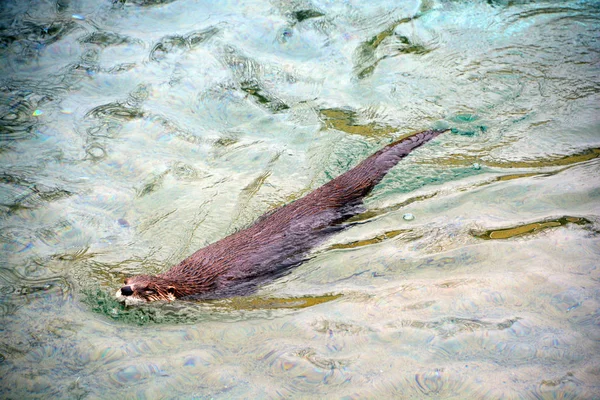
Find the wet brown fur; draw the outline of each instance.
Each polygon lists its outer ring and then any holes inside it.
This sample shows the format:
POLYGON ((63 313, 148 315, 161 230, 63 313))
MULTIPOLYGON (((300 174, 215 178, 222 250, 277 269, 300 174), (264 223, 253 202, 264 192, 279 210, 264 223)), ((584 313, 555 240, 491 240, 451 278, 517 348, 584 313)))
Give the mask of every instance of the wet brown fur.
POLYGON ((164 273, 156 276, 142 275, 128 278, 120 291, 126 297, 145 301, 164 300, 187 297, 199 298, 228 296, 246 294, 262 282, 277 277, 302 261, 307 252, 329 234, 340 229, 340 223, 361 211, 363 199, 399 161, 413 150, 443 132, 431 130, 419 133, 393 143, 380 150, 349 171, 339 176, 306 196, 261 217, 250 227, 233 234, 196 252, 164 273))

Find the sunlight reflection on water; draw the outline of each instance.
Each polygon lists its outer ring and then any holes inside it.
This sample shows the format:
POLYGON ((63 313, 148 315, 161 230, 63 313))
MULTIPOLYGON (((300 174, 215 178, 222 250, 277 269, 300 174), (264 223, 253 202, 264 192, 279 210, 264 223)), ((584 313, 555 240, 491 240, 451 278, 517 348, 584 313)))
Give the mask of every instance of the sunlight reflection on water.
POLYGON ((7 2, 0 18, 0 166, 0 332, 0 396, 8 398, 41 397, 238 398, 317 397, 356 398, 595 398, 599 396, 599 230, 598 7, 594 1, 544 2, 491 1, 263 2, 221 2, 125 0, 64 2, 7 2), (353 218, 351 226, 314 250, 311 259, 250 297, 208 302, 182 302, 127 308, 116 302, 113 293, 127 275, 162 272, 196 250, 252 223, 266 211, 293 201, 345 171, 395 138, 435 126, 447 126, 452 131, 417 151, 392 170, 366 201, 366 212, 353 218))

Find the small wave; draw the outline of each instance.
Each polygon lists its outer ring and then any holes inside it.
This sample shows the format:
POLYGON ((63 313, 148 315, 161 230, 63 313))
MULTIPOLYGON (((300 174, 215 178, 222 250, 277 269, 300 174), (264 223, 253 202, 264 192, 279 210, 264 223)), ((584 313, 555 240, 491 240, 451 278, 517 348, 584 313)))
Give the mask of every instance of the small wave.
POLYGON ((48 305, 57 303, 61 304, 65 302, 73 292, 70 282, 65 278, 60 276, 43 278, 33 278, 27 277, 9 268, 0 267, 0 304, 4 305, 0 309, 2 317, 14 313, 24 305, 37 298, 44 299, 48 305))
POLYGON ((102 47, 109 47, 122 45, 127 44, 131 44, 142 45, 143 43, 141 40, 137 39, 111 32, 103 31, 98 31, 87 35, 78 40, 83 44, 93 44, 102 47))
POLYGON ((270 319, 286 315, 299 309, 313 306, 338 299, 342 295, 327 295, 321 296, 277 299, 277 298, 246 297, 217 300, 193 301, 181 301, 173 303, 155 303, 133 307, 129 307, 117 301, 113 295, 99 289, 83 289, 83 301, 94 311, 121 323, 142 325, 153 324, 183 324, 196 323, 204 321, 241 321, 251 319, 270 319))
POLYGON ((191 32, 184 36, 175 35, 161 38, 158 43, 156 43, 150 52, 149 58, 153 61, 158 62, 165 60, 169 56, 181 54, 207 41, 219 32, 219 28, 216 26, 212 26, 206 29, 191 32))

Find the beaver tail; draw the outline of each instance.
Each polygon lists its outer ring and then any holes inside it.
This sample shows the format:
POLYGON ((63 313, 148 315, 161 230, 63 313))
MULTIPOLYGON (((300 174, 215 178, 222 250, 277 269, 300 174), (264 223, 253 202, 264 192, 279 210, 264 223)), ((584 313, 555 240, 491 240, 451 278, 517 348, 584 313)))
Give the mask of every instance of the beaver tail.
POLYGON ((340 205, 360 201, 370 192, 396 164, 413 150, 436 137, 447 130, 428 130, 407 137, 392 143, 378 151, 350 170, 336 178, 317 190, 327 197, 331 200, 335 199, 340 205))

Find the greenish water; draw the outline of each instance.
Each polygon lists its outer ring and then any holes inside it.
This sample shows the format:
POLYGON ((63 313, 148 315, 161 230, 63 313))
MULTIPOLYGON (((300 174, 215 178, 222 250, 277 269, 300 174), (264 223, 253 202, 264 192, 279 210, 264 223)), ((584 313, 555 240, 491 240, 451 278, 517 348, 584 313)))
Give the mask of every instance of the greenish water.
POLYGON ((600 397, 600 117, 600 7, 598 1, 269 1, 3 1, 0 38, 0 398, 323 398, 590 399, 600 397), (396 166, 366 201, 367 211, 353 219, 354 225, 314 250, 311 259, 248 298, 124 307, 112 296, 127 275, 162 272, 200 248, 250 224, 264 212, 303 196, 396 138, 439 125, 452 129, 396 166))

